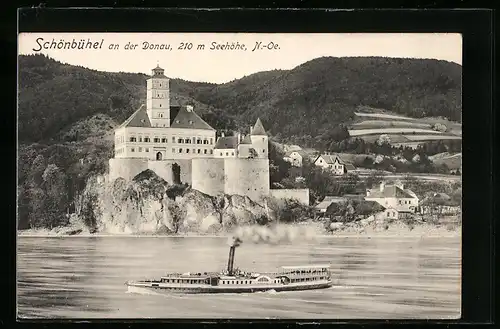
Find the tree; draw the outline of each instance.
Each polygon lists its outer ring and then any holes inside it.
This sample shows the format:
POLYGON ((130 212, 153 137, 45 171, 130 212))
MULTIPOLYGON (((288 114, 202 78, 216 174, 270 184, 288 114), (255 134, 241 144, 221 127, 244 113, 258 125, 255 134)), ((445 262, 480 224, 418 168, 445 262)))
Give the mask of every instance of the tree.
POLYGON ((175 202, 169 202, 168 205, 168 209, 172 217, 172 223, 173 233, 177 234, 179 230, 184 219, 186 214, 184 209, 183 209, 175 202))
POLYGON ((55 164, 49 164, 42 174, 43 181, 42 186, 46 192, 47 199, 45 205, 46 218, 47 225, 51 228, 65 222, 65 218, 68 202, 67 197, 66 176, 55 164))

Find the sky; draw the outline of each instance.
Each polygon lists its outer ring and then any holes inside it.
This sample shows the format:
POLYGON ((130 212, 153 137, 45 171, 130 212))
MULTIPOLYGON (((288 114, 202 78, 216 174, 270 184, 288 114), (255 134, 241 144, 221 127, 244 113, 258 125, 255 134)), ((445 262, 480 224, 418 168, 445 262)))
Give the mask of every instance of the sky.
POLYGON ((223 83, 258 72, 276 69, 291 69, 313 59, 326 56, 339 57, 377 56, 403 58, 421 58, 445 60, 462 65, 462 39, 460 34, 432 33, 346 33, 326 34, 296 33, 292 34, 210 33, 20 33, 18 39, 18 54, 31 54, 42 53, 61 62, 106 72, 126 72, 150 74, 152 68, 158 65, 164 69, 167 76, 192 81, 223 83), (82 39, 82 46, 95 44, 98 49, 64 49, 64 44, 74 42, 75 48, 82 39), (213 44, 220 45, 235 44, 244 45, 244 50, 211 49, 213 44), (145 43, 156 45, 169 45, 171 49, 143 49, 145 43), (257 42, 261 42, 260 48, 253 50, 257 42), (137 45, 133 50, 127 45, 137 45), (58 49, 58 43, 62 48, 58 49))

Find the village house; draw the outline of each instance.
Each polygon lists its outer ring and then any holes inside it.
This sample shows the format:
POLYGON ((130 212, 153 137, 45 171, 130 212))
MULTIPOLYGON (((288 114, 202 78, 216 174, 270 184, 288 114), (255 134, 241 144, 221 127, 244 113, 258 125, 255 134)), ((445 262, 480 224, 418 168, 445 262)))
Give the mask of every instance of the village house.
POLYGON ((406 213, 415 213, 419 204, 419 199, 413 191, 404 188, 403 184, 399 183, 387 185, 383 182, 381 182, 378 188, 368 189, 366 192, 365 200, 370 201, 374 201, 378 203, 386 209, 387 216, 391 217, 400 218, 406 213))
POLYGON ((424 198, 420 201, 419 205, 419 209, 421 214, 425 214, 454 215, 460 213, 461 209, 460 203, 454 200, 448 195, 444 193, 439 193, 431 192, 424 198))
POLYGON ((296 150, 292 151, 288 151, 285 155, 283 159, 284 160, 288 162, 293 166, 298 167, 302 167, 303 163, 303 161, 309 157, 309 155, 303 150, 296 150))
POLYGON ((326 170, 330 170, 333 174, 338 175, 342 175, 346 174, 350 171, 355 170, 355 166, 350 163, 342 160, 339 156, 335 155, 325 154, 321 154, 314 160, 314 164, 326 170))
POLYGON ((330 196, 325 196, 325 198, 317 205, 314 208, 317 215, 321 216, 325 214, 328 207, 333 203, 342 203, 347 202, 347 198, 342 197, 330 196))

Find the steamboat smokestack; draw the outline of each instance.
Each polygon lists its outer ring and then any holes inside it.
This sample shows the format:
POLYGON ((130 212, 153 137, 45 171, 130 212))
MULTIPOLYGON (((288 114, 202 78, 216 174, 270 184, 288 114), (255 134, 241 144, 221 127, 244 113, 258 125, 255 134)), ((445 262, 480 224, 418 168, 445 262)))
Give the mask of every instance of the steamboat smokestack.
POLYGON ((228 241, 228 243, 230 247, 228 263, 227 269, 228 273, 228 275, 233 275, 234 256, 236 247, 238 247, 242 242, 241 238, 235 237, 230 237, 228 241))
POLYGON ((228 271, 228 275, 232 275, 233 273, 234 258, 235 250, 236 247, 234 246, 232 246, 230 247, 229 256, 227 270, 228 271))

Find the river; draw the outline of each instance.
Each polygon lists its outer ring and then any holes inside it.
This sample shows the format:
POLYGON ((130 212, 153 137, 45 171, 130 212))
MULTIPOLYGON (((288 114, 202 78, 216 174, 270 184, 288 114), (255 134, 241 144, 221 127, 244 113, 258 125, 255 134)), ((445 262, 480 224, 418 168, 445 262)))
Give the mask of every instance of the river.
POLYGON ((330 263, 335 284, 331 289, 293 292, 269 292, 249 294, 186 295, 167 294, 163 295, 128 293, 124 282, 129 280, 161 276, 165 271, 200 272, 221 270, 226 264, 229 249, 225 238, 209 237, 19 237, 17 259, 18 283, 18 318, 230 318, 359 319, 456 319, 460 317, 461 292, 461 243, 459 237, 436 238, 360 237, 330 237, 311 242, 273 246, 262 244, 243 243, 236 251, 235 266, 245 270, 272 271, 283 265, 299 265, 317 263, 330 263))

